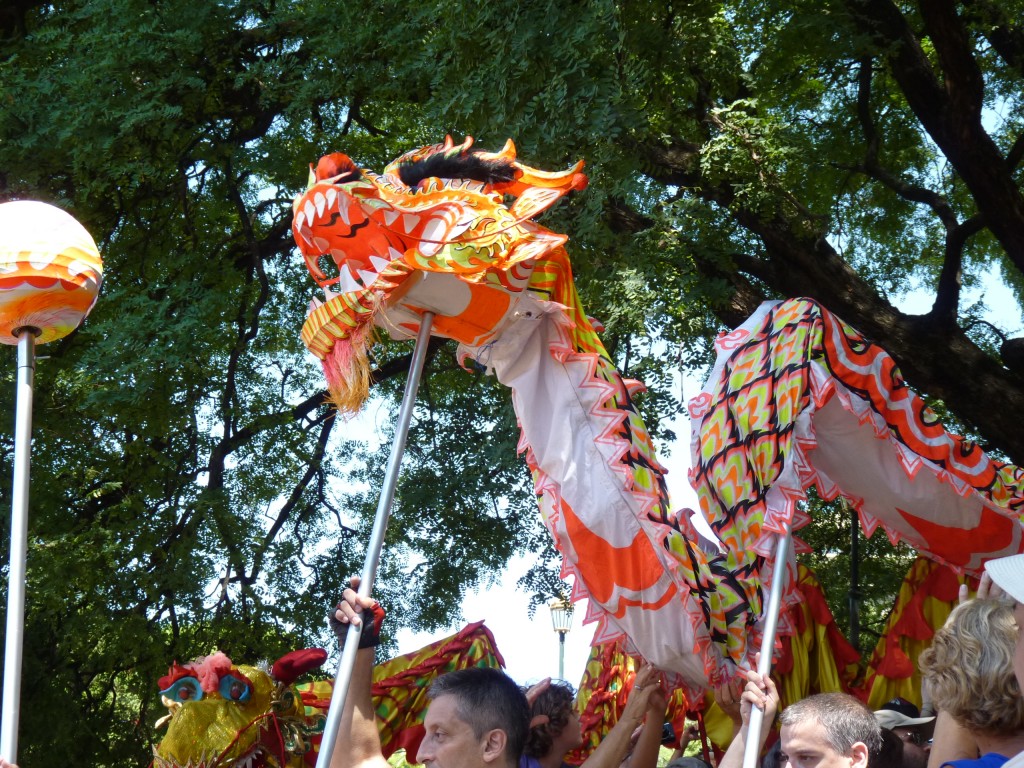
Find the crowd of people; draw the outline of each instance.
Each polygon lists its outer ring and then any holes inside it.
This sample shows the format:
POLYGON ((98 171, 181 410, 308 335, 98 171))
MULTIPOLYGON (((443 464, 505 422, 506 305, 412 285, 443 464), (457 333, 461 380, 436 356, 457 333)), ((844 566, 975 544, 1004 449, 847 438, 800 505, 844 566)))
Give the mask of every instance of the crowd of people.
MULTIPOLYGON (((779 710, 779 695, 771 678, 748 671, 739 701, 737 732, 717 768, 741 768, 749 735, 750 713, 755 706, 765 714, 758 745, 762 750, 778 714, 779 736, 761 759, 761 768, 886 768, 1024 768, 1024 601, 1024 554, 988 562, 975 599, 963 598, 920 659, 926 697, 937 714, 921 713, 913 703, 897 698, 874 712, 856 697, 842 693, 818 693, 779 710)), ((441 677, 432 685, 425 724, 426 735, 414 759, 428 768, 561 768, 566 753, 581 745, 582 736, 570 686, 546 681, 525 691, 498 670, 467 669, 441 677)), ((657 763, 667 700, 658 671, 648 666, 640 670, 620 720, 583 764, 588 768, 653 768, 657 763)), ((356 670, 331 768, 385 768, 369 696, 374 651, 368 648, 359 651, 356 670)), ((340 624, 360 623, 377 602, 347 589, 334 617, 340 624)), ((692 757, 670 762, 670 768, 700 768, 702 762, 692 757)))
MULTIPOLYGON (((961 591, 961 600, 920 658, 923 686, 935 714, 921 713, 913 703, 897 698, 874 712, 853 695, 822 692, 795 702, 779 712, 780 697, 770 676, 746 671, 743 689, 724 687, 719 702, 737 721, 732 741, 717 768, 742 768, 753 707, 764 714, 757 748, 762 752, 778 716, 778 736, 760 760, 759 768, 1024 768, 1024 554, 989 561, 974 600, 961 591)), ((467 668, 438 677, 431 685, 424 723, 425 735, 413 759, 427 768, 563 768, 566 754, 582 745, 582 729, 571 686, 548 679, 526 690, 498 669, 467 668)), ((350 624, 362 627, 360 646, 330 768, 387 768, 370 697, 374 655, 383 613, 375 599, 358 595, 356 579, 330 618, 340 640, 350 624)), ((637 672, 633 688, 618 722, 584 761, 583 768, 656 768, 662 743, 667 697, 659 671, 647 664, 637 672)), ((702 759, 682 756, 679 749, 667 768, 711 768, 702 759)), ((680 748, 696 733, 681 734, 680 748)), ((0 768, 18 767, 0 757, 0 768)))

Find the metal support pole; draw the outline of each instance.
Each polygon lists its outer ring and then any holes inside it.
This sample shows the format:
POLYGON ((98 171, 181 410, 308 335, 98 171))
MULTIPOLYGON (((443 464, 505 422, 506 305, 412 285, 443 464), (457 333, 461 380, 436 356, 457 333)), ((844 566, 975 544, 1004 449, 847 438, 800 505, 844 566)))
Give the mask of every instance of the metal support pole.
MULTIPOLYGON (((859 587, 859 525, 857 511, 851 505, 849 508, 850 516, 851 550, 849 602, 849 641, 855 648, 859 647, 859 602, 860 598, 859 587)), ((848 506, 844 502, 844 507, 848 506)))
MULTIPOLYGON (((772 574, 772 584, 768 603, 764 612, 765 623, 757 672, 762 676, 770 674, 777 626, 781 605, 781 599, 785 581, 789 547, 791 540, 791 532, 788 524, 783 534, 778 535, 772 574)), ((764 716, 763 710, 752 706, 743 760, 743 768, 757 768, 760 748, 760 737, 764 716)))
POLYGON ((13 764, 17 759, 17 742, 23 649, 30 465, 36 328, 24 328, 18 333, 16 409, 10 555, 2 708, 0 712, 0 755, 13 764))
MULTIPOLYGON (((400 466, 427 350, 434 313, 428 311, 423 314, 398 418, 381 494, 362 572, 358 594, 365 597, 371 593, 381 554, 397 483, 400 466)), ((349 624, 341 658, 335 678, 332 696, 317 761, 316 768, 328 768, 332 757, 355 664, 361 627, 349 624)))
POLYGON ((559 632, 559 679, 564 681, 564 662, 566 632, 559 632))

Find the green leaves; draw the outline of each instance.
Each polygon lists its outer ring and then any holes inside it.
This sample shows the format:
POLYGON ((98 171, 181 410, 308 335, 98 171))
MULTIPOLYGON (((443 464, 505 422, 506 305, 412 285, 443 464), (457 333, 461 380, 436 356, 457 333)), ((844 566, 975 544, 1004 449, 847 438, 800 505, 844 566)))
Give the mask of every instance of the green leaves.
MULTIPOLYGON (((46 4, 21 3, 0 19, 0 199, 31 197, 58 202, 80 218, 102 246, 106 281, 98 304, 81 331, 45 350, 37 374, 27 670, 42 682, 25 688, 24 768, 51 764, 134 765, 144 761, 158 707, 151 685, 170 662, 224 647, 247 662, 323 638, 323 614, 361 560, 386 461, 386 438, 379 446, 321 406, 322 375, 297 338, 313 290, 290 241, 291 196, 304 187, 308 164, 337 149, 374 171, 411 147, 470 134, 486 149, 513 137, 524 162, 558 169, 584 157, 591 185, 544 215, 543 224, 566 233, 585 309, 605 323, 604 341, 626 375, 644 379, 651 391, 637 402, 657 440, 674 438, 660 425, 680 407, 672 385, 676 371, 708 363, 711 338, 768 298, 810 294, 894 353, 915 388, 940 395, 948 412, 1019 463, 1024 443, 1002 414, 1024 408, 1024 390, 995 357, 998 333, 984 331, 981 308, 959 288, 997 272, 1020 298, 1021 270, 990 224, 1014 220, 1013 198, 980 201, 964 180, 975 158, 945 155, 907 90, 893 58, 902 48, 864 30, 865 5, 854 0, 641 2, 397 3, 70 0, 46 4), (912 318, 892 308, 910 286, 940 289, 951 317, 912 318)), ((518 433, 507 394, 492 380, 460 370, 446 345, 430 361, 410 439, 378 587, 395 615, 422 629, 456 622, 462 591, 493 579, 514 552, 538 552, 539 565, 523 583, 543 600, 564 588, 535 511, 529 474, 515 453, 518 433)), ((1014 2, 961 7, 958 18, 985 81, 983 127, 1004 157, 992 170, 1019 180, 1022 64, 1013 45, 1022 9, 1014 2)), ((900 18, 937 82, 944 82, 937 44, 914 8, 900 18)), ((399 375, 375 388, 386 433, 404 378, 399 375)), ((406 357, 410 344, 385 342, 374 351, 380 364, 406 357)), ((872 561, 902 578, 902 561, 873 550, 872 561)), ((5 372, 0 404, 13 411, 13 374, 5 372)), ((999 332, 1020 330, 1020 307, 1013 305, 999 332)), ((881 606, 891 585, 879 576, 876 596, 881 606)), ((9 470, 11 435, 0 446, 9 470)))

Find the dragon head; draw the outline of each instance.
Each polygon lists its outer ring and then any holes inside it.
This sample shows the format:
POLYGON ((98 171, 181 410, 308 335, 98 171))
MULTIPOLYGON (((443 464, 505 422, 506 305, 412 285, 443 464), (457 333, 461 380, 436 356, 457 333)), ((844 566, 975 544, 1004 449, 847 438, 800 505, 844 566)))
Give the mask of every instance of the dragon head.
POLYGON ((322 665, 328 655, 322 649, 305 649, 287 654, 267 669, 242 665, 237 667, 221 651, 181 666, 175 661, 167 675, 159 680, 162 699, 169 712, 157 725, 168 724, 167 734, 154 749, 154 768, 296 768, 304 764, 304 756, 313 753, 323 727, 324 716, 317 706, 308 711, 303 700, 292 684, 302 674, 322 665))
POLYGON ((423 311, 437 314, 431 332, 474 347, 487 342, 502 324, 529 281, 535 260, 562 246, 567 236, 550 232, 531 220, 567 193, 587 185, 581 161, 565 172, 546 173, 518 163, 511 140, 497 153, 473 150, 470 136, 458 146, 447 136, 444 143, 410 151, 389 164, 381 175, 359 168, 343 153, 326 155, 312 168, 308 190, 294 201, 293 235, 314 280, 324 291, 324 300, 314 300, 302 332, 303 342, 323 363, 333 402, 342 410, 356 411, 368 394, 369 364, 367 354, 374 325, 386 328, 396 339, 416 335, 423 311), (336 274, 328 276, 332 260, 336 274))

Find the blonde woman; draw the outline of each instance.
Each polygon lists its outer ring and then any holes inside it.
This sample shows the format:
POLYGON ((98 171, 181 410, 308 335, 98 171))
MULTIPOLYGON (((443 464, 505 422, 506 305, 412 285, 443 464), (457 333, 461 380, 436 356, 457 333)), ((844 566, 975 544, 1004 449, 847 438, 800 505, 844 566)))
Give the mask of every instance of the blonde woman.
MULTIPOLYGON (((930 767, 950 765, 954 768, 1000 768, 1007 760, 1024 751, 1024 699, 1013 671, 1013 658, 1018 632, 1013 602, 995 599, 975 599, 958 606, 951 614, 945 625, 936 633, 931 646, 921 655, 919 665, 934 704, 940 712, 936 733, 936 743, 929 760, 930 767), (960 759, 950 759, 958 755, 939 750, 940 729, 961 729, 968 739, 960 739, 961 744, 974 744, 976 748, 959 749, 960 759)), ((949 742, 949 733, 943 735, 943 740, 949 742)))

